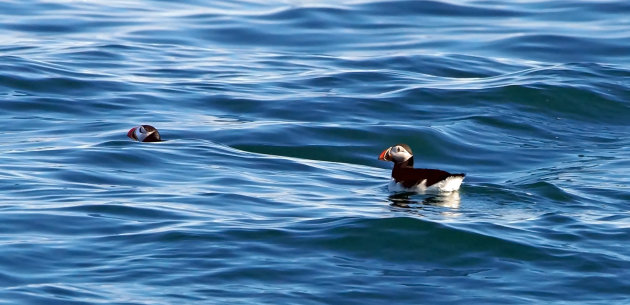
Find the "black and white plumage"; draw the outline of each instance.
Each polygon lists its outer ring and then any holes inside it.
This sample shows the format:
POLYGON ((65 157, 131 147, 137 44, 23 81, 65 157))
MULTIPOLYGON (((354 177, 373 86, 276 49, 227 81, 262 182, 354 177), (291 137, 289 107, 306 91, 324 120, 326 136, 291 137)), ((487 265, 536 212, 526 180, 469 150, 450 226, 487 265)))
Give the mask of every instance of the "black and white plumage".
POLYGON ((418 191, 422 192, 429 191, 434 191, 449 192, 458 190, 465 176, 463 173, 453 174, 442 170, 432 169, 423 169, 413 168, 414 162, 412 150, 407 144, 398 144, 384 150, 379 156, 379 160, 394 162, 392 173, 392 180, 388 188, 393 191, 418 191))
POLYGON ((162 141, 161 137, 157 129, 150 125, 142 125, 131 128, 128 132, 127 136, 132 139, 141 142, 157 142, 162 141))

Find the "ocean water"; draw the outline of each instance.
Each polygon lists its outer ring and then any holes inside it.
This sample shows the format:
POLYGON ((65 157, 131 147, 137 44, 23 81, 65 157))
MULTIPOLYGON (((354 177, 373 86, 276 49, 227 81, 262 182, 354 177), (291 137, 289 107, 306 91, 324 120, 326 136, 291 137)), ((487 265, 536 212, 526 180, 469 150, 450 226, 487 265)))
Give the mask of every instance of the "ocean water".
POLYGON ((8 0, 0 4, 0 304, 630 304, 630 3, 625 0, 517 0, 407 1, 403 0, 139 1, 8 0), (447 194, 398 193, 387 190, 392 164, 376 160, 382 150, 401 141, 413 147, 417 166, 468 174, 459 192, 447 194), (139 124, 156 125, 166 142, 137 144, 126 137, 127 130, 139 124))

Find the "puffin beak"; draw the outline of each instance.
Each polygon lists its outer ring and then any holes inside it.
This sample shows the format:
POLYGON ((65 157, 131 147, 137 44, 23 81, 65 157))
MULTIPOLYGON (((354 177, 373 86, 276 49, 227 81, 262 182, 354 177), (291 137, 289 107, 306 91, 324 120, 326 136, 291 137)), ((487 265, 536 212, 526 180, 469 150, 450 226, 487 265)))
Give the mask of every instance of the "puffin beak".
POLYGON ((380 154, 378 159, 384 161, 390 161, 389 157, 389 153, 391 149, 391 147, 389 147, 380 154))
POLYGON ((132 128, 128 131, 127 136, 132 139, 137 141, 136 137, 135 139, 135 134, 134 134, 137 127, 133 127, 135 128, 132 128))

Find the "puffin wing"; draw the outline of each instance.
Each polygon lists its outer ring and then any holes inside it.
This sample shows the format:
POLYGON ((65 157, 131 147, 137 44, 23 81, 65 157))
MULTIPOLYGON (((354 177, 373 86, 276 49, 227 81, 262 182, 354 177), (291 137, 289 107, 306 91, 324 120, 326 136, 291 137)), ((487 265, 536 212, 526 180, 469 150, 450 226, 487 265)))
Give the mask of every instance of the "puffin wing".
POLYGON ((399 168, 392 173, 392 177, 398 182, 407 188, 414 186, 421 183, 426 180, 425 185, 428 187, 434 184, 444 180, 450 176, 464 176, 464 174, 451 174, 445 171, 434 169, 427 169, 405 168, 399 168))

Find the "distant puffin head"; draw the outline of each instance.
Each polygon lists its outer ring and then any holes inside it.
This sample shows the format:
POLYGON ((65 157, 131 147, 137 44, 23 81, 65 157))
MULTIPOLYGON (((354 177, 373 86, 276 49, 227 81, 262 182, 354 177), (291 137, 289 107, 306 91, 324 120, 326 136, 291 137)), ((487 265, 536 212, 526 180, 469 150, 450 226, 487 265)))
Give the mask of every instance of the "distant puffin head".
POLYGON ((162 141, 159 133, 157 129, 150 125, 142 125, 131 128, 128 132, 127 136, 132 139, 141 142, 157 142, 162 141))
POLYGON ((412 149, 406 144, 402 144, 397 144, 384 150, 379 156, 379 160, 387 161, 391 161, 395 163, 399 163, 404 162, 408 160, 413 157, 412 149))

